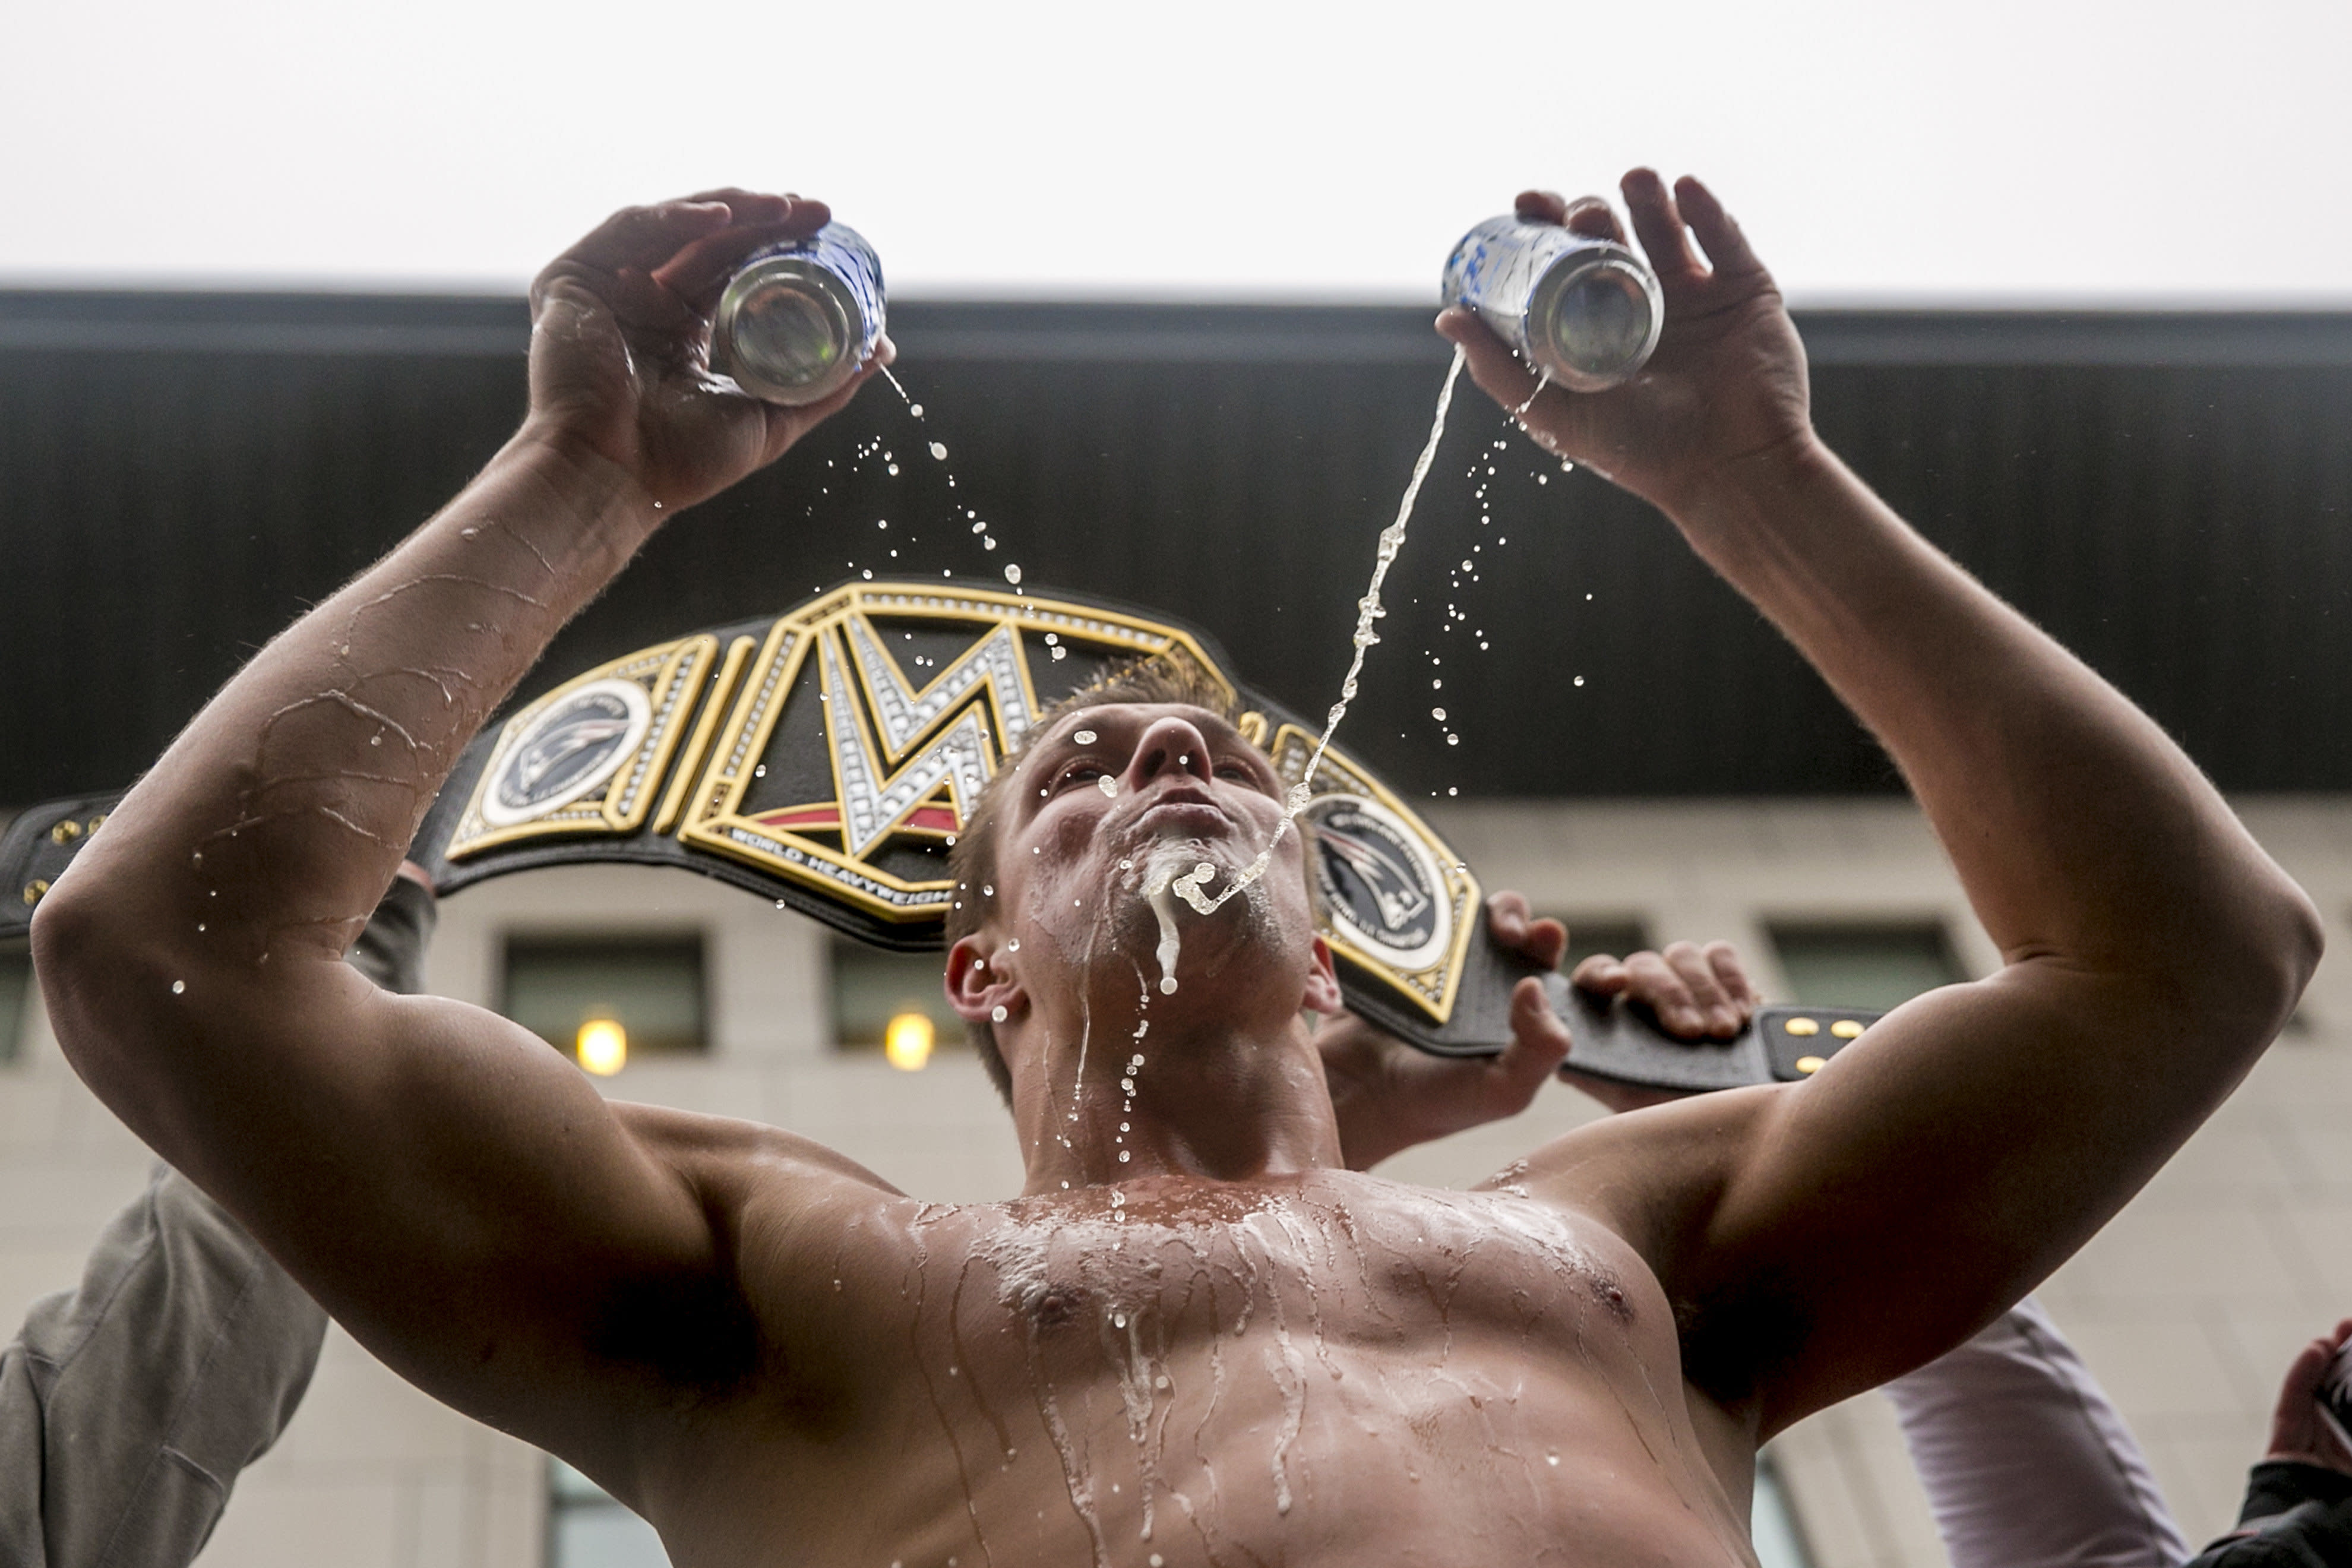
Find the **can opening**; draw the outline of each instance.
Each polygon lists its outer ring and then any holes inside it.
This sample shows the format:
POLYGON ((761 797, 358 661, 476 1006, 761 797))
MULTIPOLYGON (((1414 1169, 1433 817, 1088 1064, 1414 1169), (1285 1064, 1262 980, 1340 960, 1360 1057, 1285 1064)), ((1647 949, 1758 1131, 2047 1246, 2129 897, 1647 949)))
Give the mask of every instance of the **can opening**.
POLYGON ((734 312, 731 346, 737 363, 757 380, 776 387, 800 387, 823 378, 840 358, 846 346, 837 307, 798 278, 776 277, 762 281, 741 299, 734 312))
POLYGON ((1614 258, 1605 258, 1580 270, 1561 287, 1554 298, 1549 342, 1573 372, 1595 381, 1614 382, 1627 375, 1645 359, 1653 333, 1652 303, 1643 280, 1633 268, 1614 258))

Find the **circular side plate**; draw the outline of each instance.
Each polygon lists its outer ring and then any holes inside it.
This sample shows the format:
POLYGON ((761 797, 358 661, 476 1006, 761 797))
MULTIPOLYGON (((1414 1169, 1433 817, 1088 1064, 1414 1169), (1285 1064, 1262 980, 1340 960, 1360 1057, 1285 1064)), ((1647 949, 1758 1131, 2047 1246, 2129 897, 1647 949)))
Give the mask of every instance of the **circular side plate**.
POLYGON ((579 688, 542 714, 507 752, 480 800, 480 816, 494 827, 510 827, 535 821, 578 800, 606 784, 642 742, 652 721, 651 704, 642 686, 625 679, 606 679, 579 688))
POLYGON ((1418 971, 1437 963, 1450 951, 1454 934, 1452 905, 1441 870, 1419 836, 1384 805, 1360 795, 1331 794, 1310 802, 1303 814, 1317 832, 1316 870, 1331 927, 1349 942, 1402 972, 1418 971))

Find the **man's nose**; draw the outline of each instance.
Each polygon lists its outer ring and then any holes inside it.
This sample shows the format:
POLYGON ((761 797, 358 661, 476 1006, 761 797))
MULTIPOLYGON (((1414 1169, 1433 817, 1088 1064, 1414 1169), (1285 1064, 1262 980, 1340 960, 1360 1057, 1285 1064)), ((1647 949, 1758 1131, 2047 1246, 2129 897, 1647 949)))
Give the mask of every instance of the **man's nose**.
POLYGON ((1207 783, 1213 775, 1207 741, 1194 725, 1181 718, 1171 716, 1157 720, 1143 732, 1131 757, 1126 782, 1129 788, 1139 788, 1171 773, 1181 773, 1207 783))

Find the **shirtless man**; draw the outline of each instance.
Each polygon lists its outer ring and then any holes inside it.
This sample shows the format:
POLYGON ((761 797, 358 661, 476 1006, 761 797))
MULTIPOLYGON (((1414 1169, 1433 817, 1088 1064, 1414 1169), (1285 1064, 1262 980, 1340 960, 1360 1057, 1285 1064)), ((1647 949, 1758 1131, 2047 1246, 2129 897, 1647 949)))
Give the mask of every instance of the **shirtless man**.
MULTIPOLYGON (((1742 1563, 1755 1446, 1795 1419, 1958 1343, 2091 1236, 2230 1090, 2289 1014, 2320 946, 2315 911, 2152 722, 1912 533, 1823 448, 1810 427, 1802 353, 1770 279, 1707 191, 1635 172, 1623 193, 1668 298, 1666 338, 1641 379, 1598 396, 1540 393, 1523 416, 1534 437, 1644 497, 1792 639, 1902 763, 2008 966, 1905 1005, 1803 1085, 1723 1092, 1612 1118, 1570 1134, 1475 1193, 1432 1193, 1349 1170, 1307 1011, 1340 1006, 1291 834, 1255 893, 1181 923, 1176 991, 1160 993, 1139 877, 1170 852, 1230 878, 1276 836, 1280 793, 1265 759, 1209 709, 1130 701, 1061 714, 1004 773, 959 852, 994 869, 947 964, 950 994, 1001 1049, 1029 1179, 1015 1201, 961 1207, 917 1203, 844 1158, 775 1129, 604 1100, 571 1064, 517 1026, 454 1001, 381 994, 339 963, 458 751, 559 628, 667 517, 771 461, 850 395, 799 411, 754 404, 703 374, 706 316, 731 264, 757 244, 819 224, 820 205, 734 192, 618 215, 551 266, 535 285, 530 412, 516 437, 444 512, 263 651, 200 716, 41 906, 36 952, 59 1037, 86 1079, 138 1132, 236 1213, 360 1340, 425 1390, 573 1461, 655 1523, 681 1568, 769 1565, 1742 1563)), ((1444 317, 1481 386, 1512 408, 1533 390, 1526 370, 1470 320, 1444 317)), ((1516 1016, 1523 1034, 1557 1029, 1528 983, 1516 1016)), ((1604 204, 1532 210, 1609 232, 1604 204)))

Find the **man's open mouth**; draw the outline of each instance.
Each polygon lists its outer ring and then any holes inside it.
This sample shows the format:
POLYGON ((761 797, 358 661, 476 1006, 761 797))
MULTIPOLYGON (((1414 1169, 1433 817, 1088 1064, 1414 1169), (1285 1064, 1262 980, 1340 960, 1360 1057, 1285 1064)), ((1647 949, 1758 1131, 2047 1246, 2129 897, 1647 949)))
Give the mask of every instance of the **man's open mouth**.
POLYGON ((1150 796, 1125 826, 1129 830, 1156 837, 1228 835, 1236 828, 1235 819, 1205 791, 1190 785, 1176 785, 1150 796))

